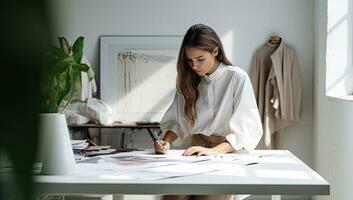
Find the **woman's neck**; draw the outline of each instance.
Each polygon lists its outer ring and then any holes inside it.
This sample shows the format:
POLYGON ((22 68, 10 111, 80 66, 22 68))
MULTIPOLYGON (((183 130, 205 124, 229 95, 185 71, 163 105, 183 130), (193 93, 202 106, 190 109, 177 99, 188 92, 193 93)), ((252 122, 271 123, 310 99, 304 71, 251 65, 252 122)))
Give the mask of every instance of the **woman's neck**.
POLYGON ((220 64, 221 63, 217 60, 216 59, 213 67, 207 74, 206 72, 206 75, 210 75, 214 72, 216 71, 220 64))

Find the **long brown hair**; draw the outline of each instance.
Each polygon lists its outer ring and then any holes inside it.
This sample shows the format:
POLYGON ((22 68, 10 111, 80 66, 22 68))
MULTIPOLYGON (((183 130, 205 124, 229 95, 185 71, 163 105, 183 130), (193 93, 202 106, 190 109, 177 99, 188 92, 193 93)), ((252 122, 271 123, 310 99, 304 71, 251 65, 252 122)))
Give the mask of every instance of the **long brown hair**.
POLYGON ((201 78, 188 64, 185 50, 191 47, 200 49, 211 53, 218 46, 218 55, 216 56, 216 60, 223 63, 227 65, 232 65, 230 61, 226 57, 221 41, 214 30, 206 25, 200 24, 195 24, 188 29, 184 37, 179 53, 177 63, 177 90, 183 95, 185 102, 184 113, 188 122, 193 127, 197 119, 196 102, 199 96, 198 86, 200 82, 201 78))

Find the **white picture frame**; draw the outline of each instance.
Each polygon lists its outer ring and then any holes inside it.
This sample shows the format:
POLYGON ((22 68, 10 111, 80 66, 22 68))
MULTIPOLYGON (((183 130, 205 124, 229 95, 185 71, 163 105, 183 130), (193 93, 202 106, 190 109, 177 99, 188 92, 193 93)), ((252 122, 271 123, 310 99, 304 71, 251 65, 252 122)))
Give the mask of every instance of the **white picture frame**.
POLYGON ((172 35, 174 36, 100 36, 100 93, 101 99, 111 107, 113 112, 113 120, 125 122, 137 121, 160 122, 164 114, 169 107, 174 97, 176 88, 176 61, 183 36, 172 35))

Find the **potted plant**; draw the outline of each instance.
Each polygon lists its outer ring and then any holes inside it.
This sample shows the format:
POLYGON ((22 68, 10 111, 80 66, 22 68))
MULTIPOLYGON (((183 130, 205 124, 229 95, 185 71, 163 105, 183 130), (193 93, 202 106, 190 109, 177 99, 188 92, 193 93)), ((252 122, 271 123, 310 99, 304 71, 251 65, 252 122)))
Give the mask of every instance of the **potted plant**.
POLYGON ((44 59, 44 72, 41 91, 43 101, 42 102, 42 111, 45 113, 61 113, 79 92, 81 87, 81 72, 87 72, 90 81, 94 78, 93 72, 88 65, 81 63, 83 52, 84 38, 81 36, 76 40, 72 46, 70 46, 67 40, 63 37, 58 37, 60 47, 49 46, 48 50, 45 54, 44 59))
POLYGON ((45 53, 43 61, 43 71, 41 87, 41 96, 42 100, 41 104, 42 114, 40 114, 40 132, 42 136, 42 143, 43 159, 42 174, 69 174, 73 171, 74 165, 74 158, 70 141, 66 120, 63 111, 80 91, 81 87, 81 73, 84 72, 88 73, 89 80, 93 80, 93 72, 88 65, 81 63, 83 52, 84 38, 81 36, 76 39, 72 46, 69 43, 64 37, 58 37, 59 47, 49 46, 47 51, 45 53))

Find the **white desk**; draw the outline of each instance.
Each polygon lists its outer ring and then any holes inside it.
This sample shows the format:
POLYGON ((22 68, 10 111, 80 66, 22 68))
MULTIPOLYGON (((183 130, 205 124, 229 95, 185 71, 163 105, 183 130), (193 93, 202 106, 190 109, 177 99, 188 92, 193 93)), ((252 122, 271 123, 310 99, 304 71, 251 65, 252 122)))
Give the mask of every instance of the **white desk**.
MULTIPOLYGON (((198 194, 202 195, 219 194, 243 194, 266 195, 329 195, 329 183, 323 179, 323 178, 288 151, 261 151, 257 150, 249 153, 241 153, 239 159, 257 160, 258 164, 246 166, 235 167, 231 174, 220 171, 183 177, 159 180, 129 179, 120 179, 119 175, 126 173, 117 168, 116 170, 112 169, 98 171, 93 169, 96 164, 77 164, 76 173, 70 176, 47 176, 39 175, 34 177, 34 181, 40 193, 65 194, 198 194)), ((121 153, 115 155, 131 155, 146 154, 146 152, 133 152, 129 153, 121 153)), ((172 150, 170 154, 179 154, 183 151, 172 150)))

